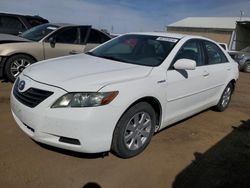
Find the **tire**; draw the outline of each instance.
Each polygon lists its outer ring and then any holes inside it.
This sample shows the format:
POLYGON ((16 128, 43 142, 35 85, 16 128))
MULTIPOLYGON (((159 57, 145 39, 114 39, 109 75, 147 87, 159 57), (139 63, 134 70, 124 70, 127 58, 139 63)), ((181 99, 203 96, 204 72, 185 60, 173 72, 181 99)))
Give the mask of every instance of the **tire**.
POLYGON ((14 82, 18 75, 27 67, 35 62, 36 61, 32 58, 26 55, 14 55, 7 59, 5 66, 4 71, 5 76, 12 82, 14 82))
POLYGON ((245 64, 243 70, 244 72, 248 72, 249 74, 250 70, 250 61, 249 61, 245 62, 245 64))
POLYGON ((231 83, 229 83, 224 90, 220 99, 218 103, 215 107, 215 110, 221 112, 225 110, 228 106, 231 100, 231 98, 233 91, 233 84, 231 83))
POLYGON ((145 102, 140 102, 128 109, 122 116, 118 122, 116 127, 114 131, 112 143, 112 151, 118 156, 122 158, 129 158, 137 155, 145 149, 149 143, 155 131, 156 117, 155 111, 151 105, 145 102))

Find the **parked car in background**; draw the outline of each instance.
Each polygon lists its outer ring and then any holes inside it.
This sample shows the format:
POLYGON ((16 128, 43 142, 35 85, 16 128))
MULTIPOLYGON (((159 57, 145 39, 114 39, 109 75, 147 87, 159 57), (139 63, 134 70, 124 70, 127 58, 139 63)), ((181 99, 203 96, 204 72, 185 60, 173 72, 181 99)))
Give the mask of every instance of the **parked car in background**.
POLYGON ((243 49, 236 53, 234 58, 239 64, 239 69, 242 71, 246 72, 250 72, 250 46, 248 47, 247 47, 243 49))
POLYGON ((234 59, 234 58, 237 52, 238 54, 238 51, 229 50, 228 45, 225 43, 217 43, 228 53, 229 53, 230 56, 234 59))
POLYGON ((0 13, 0 33, 3 33, 17 35, 35 26, 43 24, 48 23, 48 20, 43 18, 39 16, 23 15, 7 13, 0 13))
POLYGON ((239 70, 245 72, 250 72, 250 47, 247 47, 239 51, 232 51, 228 50, 228 47, 226 43, 219 43, 220 46, 226 50, 233 59, 237 62, 239 66, 239 70))
POLYGON ((181 120, 212 106, 219 111, 224 111, 228 106, 239 74, 237 63, 214 41, 201 37, 164 33, 156 33, 140 33, 128 34, 117 37, 87 53, 44 61, 30 66, 21 73, 15 83, 11 95, 11 108, 14 118, 21 129, 28 135, 36 141, 57 147, 80 152, 91 153, 105 152, 111 150, 117 155, 123 158, 132 157, 142 152, 148 145, 154 133, 168 126, 173 123, 181 120))
POLYGON ((49 23, 37 26, 25 32, 18 36, 7 35, 5 34, 0 34, 0 76, 6 76, 9 80, 14 81, 18 75, 22 72, 24 68, 35 62, 40 61, 46 59, 62 56, 76 54, 86 52, 111 38, 110 36, 100 31, 95 29, 90 26, 83 25, 55 24, 49 23))

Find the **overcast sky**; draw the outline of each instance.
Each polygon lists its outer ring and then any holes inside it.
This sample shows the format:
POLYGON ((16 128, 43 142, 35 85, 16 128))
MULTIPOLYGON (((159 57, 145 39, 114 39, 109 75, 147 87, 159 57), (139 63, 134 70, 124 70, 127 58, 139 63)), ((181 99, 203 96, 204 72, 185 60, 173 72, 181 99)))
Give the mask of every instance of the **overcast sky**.
POLYGON ((51 22, 58 22, 84 24, 92 25, 97 28, 104 28, 110 31, 112 30, 117 33, 121 33, 135 31, 161 31, 165 30, 165 26, 186 17, 195 16, 231 16, 240 17, 240 10, 244 11, 244 16, 250 16, 250 0, 0 0, 0 12, 12 12, 25 14, 38 15, 48 19, 51 22))

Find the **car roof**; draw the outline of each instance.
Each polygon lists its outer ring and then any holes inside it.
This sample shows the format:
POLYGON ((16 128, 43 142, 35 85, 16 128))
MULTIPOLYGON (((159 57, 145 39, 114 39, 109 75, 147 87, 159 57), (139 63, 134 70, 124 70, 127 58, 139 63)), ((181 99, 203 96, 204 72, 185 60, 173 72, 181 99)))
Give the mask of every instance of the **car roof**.
POLYGON ((166 37, 179 39, 186 38, 194 38, 203 39, 210 40, 210 39, 200 36, 193 35, 181 34, 177 33, 161 32, 135 32, 131 33, 126 33, 129 34, 144 35, 149 35, 153 36, 166 37))
POLYGON ((58 26, 60 28, 64 27, 68 27, 72 26, 79 27, 83 26, 90 27, 95 30, 97 30, 102 33, 110 37, 110 34, 98 29, 92 27, 92 25, 81 25, 77 24, 65 23, 48 23, 46 24, 58 26))
POLYGON ((47 23, 50 25, 54 25, 60 27, 72 26, 76 26, 76 25, 68 23, 47 23))
POLYGON ((43 24, 44 26, 45 24, 49 26, 54 26, 59 27, 55 30, 57 30, 61 28, 74 26, 72 27, 79 27, 83 26, 90 27, 92 29, 97 30, 105 35, 110 38, 112 37, 107 33, 106 33, 101 30, 94 28, 90 25, 81 25, 77 24, 65 23, 47 23, 43 24))
POLYGON ((53 25, 60 27, 64 27, 73 26, 86 26, 93 27, 90 25, 83 25, 79 24, 65 23, 47 23, 53 25))
POLYGON ((23 17, 34 18, 43 20, 47 20, 48 22, 48 20, 38 15, 29 15, 17 13, 2 12, 0 12, 0 15, 4 16, 2 15, 11 16, 16 16, 23 17))

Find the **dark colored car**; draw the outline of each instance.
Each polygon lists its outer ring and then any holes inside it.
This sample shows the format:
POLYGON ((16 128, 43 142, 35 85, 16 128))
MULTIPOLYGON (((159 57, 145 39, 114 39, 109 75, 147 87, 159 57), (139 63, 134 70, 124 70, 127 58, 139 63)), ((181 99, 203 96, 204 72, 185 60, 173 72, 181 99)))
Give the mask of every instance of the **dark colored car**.
POLYGON ((17 35, 31 28, 48 22, 49 21, 39 16, 22 15, 6 13, 0 13, 0 33, 10 34, 15 35, 17 35))
POLYGON ((242 71, 246 72, 250 72, 250 46, 247 47, 241 50, 236 54, 235 54, 234 58, 239 64, 239 69, 242 71))

